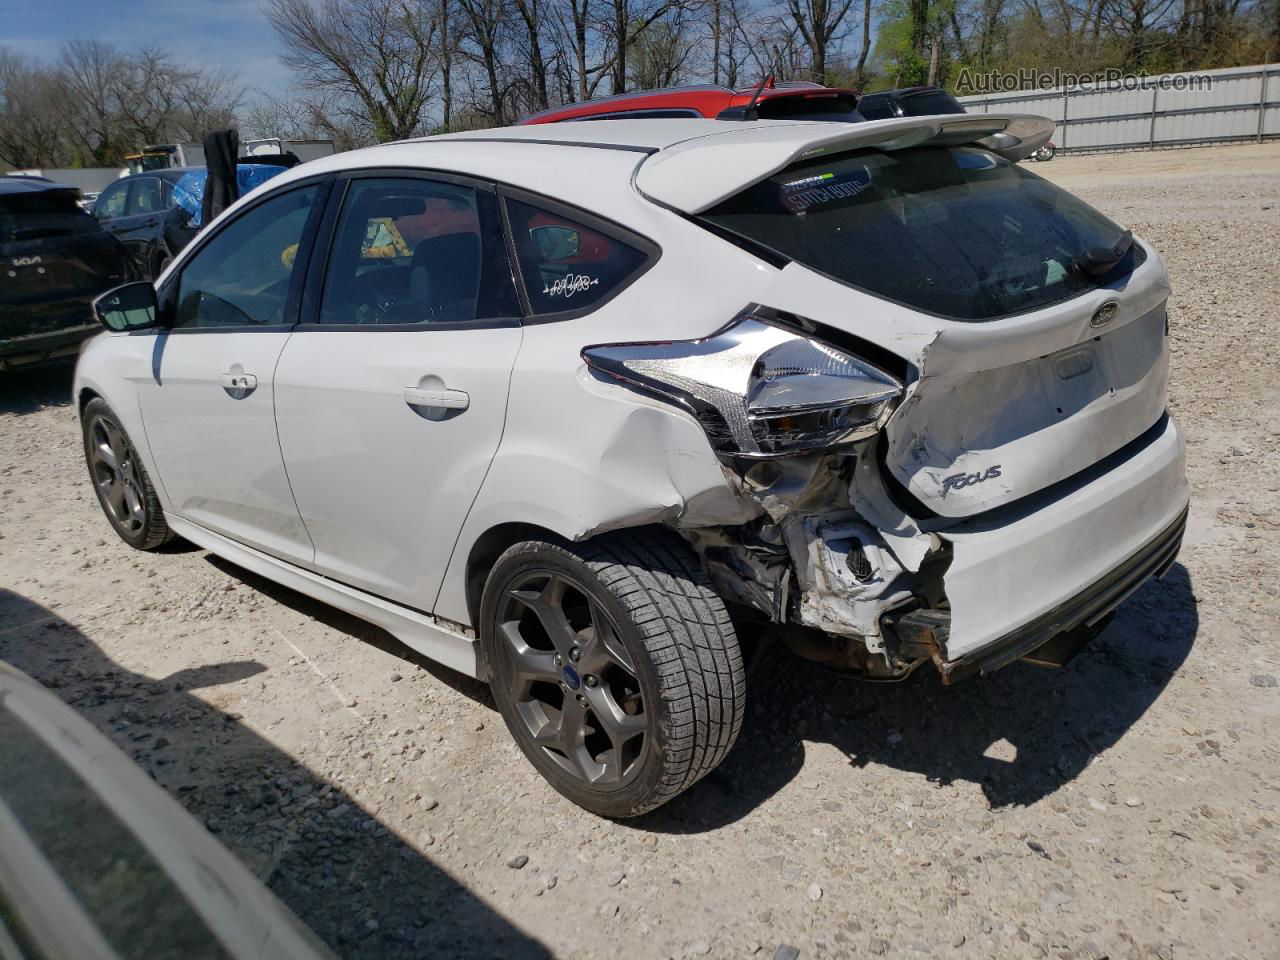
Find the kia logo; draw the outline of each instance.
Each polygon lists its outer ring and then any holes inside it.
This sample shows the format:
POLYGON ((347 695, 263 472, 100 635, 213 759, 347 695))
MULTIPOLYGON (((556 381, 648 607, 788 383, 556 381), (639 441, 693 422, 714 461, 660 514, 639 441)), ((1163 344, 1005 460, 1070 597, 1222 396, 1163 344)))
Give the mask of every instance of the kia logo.
POLYGON ((1090 325, 1095 328, 1104 326, 1113 320, 1119 312, 1119 305, 1117 301, 1112 300, 1106 302, 1099 306, 1092 316, 1090 321, 1090 325))

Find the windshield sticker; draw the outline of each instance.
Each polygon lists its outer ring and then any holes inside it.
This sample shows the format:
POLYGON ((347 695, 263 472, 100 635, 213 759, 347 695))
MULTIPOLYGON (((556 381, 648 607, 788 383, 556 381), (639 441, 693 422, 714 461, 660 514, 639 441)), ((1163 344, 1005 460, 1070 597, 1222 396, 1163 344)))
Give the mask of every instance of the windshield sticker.
POLYGON ((543 287, 542 295, 550 297, 562 296, 570 298, 577 294, 588 290, 599 283, 599 279, 580 274, 569 274, 543 287))
POLYGON ((819 204, 856 197, 871 184, 871 176, 867 170, 863 169, 837 178, 837 174, 829 172, 782 184, 783 203, 792 213, 802 213, 819 204))

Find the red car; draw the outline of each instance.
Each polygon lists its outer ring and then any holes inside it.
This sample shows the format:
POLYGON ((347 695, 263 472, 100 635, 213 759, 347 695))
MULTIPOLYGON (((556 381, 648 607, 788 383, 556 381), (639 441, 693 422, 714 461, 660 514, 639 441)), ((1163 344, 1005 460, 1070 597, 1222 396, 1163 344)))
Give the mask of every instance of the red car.
POLYGON ((754 103, 752 119, 795 119, 841 121, 857 121, 862 119, 856 109, 858 94, 850 89, 828 88, 811 82, 795 81, 775 83, 771 78, 764 85, 735 90, 719 84, 690 85, 611 96, 550 109, 525 118, 521 124, 549 123, 566 121, 635 118, 668 118, 691 117, 730 119, 748 119, 746 112, 754 103))

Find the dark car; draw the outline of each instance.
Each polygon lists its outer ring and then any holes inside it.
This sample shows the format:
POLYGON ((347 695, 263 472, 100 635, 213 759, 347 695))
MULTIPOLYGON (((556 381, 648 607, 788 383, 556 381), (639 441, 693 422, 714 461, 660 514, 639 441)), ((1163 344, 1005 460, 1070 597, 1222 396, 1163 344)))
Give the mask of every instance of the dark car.
POLYGON ((43 179, 23 177, 0 177, 0 370, 75 353, 80 342, 101 329, 92 314, 92 299, 128 278, 127 261, 120 243, 78 206, 79 190, 43 179))
POLYGON ((195 168, 167 168, 124 177, 111 184, 101 192, 93 208, 93 215, 107 231, 118 239, 127 252, 135 275, 141 279, 155 279, 174 255, 186 245, 198 230, 188 224, 186 215, 175 206, 174 187, 183 176, 195 168))
POLYGON ((920 86, 859 95, 851 89, 831 88, 803 81, 775 82, 770 78, 764 85, 736 90, 716 85, 691 85, 617 95, 553 108, 523 119, 522 124, 608 119, 698 117, 740 120, 769 119, 856 122, 914 116, 966 113, 965 109, 954 97, 935 86, 920 86))
POLYGON ((855 109, 857 94, 850 89, 830 88, 804 81, 774 82, 771 77, 762 85, 737 89, 713 84, 687 85, 615 95, 549 109, 521 120, 521 125, 573 121, 646 118, 651 119, 688 118, 825 120, 855 122, 862 119, 855 109))
POLYGON ((866 121, 914 116, 924 116, 944 114, 959 114, 967 112, 956 98, 935 86, 928 85, 864 94, 857 102, 857 111, 866 121))
MULTIPOLYGON (((182 189, 179 185, 189 175, 204 175, 205 167, 174 167, 149 171, 120 178, 102 191, 93 208, 93 216, 125 247, 136 279, 155 280, 168 264, 199 232, 199 201, 203 191, 203 180, 196 176, 192 185, 198 194, 186 198, 195 202, 195 209, 184 209, 179 202, 182 189)), ((299 162, 294 155, 242 158, 238 163, 239 169, 253 168, 273 174, 289 168, 299 162)), ((250 176, 245 182, 255 184, 262 178, 250 176)))

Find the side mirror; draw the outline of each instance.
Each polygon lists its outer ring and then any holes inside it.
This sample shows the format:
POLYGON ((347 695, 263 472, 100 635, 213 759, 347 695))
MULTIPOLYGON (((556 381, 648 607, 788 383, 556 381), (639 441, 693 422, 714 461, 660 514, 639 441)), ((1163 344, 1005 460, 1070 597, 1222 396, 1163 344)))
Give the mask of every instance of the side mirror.
POLYGON ((147 329, 159 326, 159 314, 156 290, 150 281, 130 283, 117 287, 98 297, 93 304, 94 313, 99 321, 108 331, 121 332, 147 329))
POLYGON ((546 225, 530 228, 530 234, 536 245, 541 259, 549 261, 561 260, 576 255, 580 248, 580 235, 576 230, 562 225, 546 225))

